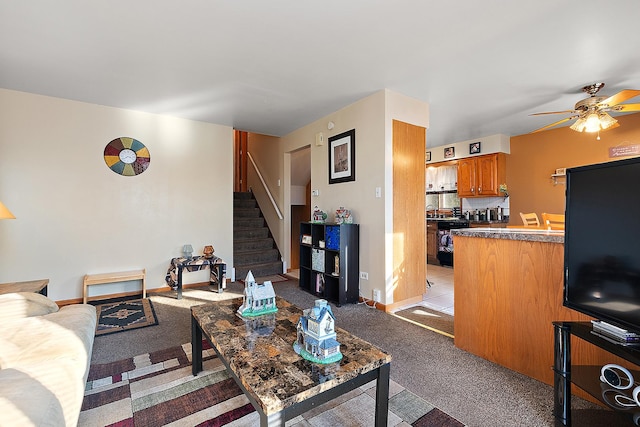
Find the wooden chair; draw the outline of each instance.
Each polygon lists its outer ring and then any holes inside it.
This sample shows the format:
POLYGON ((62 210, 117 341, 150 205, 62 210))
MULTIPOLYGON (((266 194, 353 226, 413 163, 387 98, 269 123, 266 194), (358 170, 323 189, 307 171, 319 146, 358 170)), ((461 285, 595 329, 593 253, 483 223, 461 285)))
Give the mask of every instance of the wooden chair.
POLYGON ((530 227, 532 226, 536 227, 540 227, 540 222, 538 217, 536 213, 524 213, 520 212, 520 215, 522 219, 524 226, 530 227))
POLYGON ((552 230, 565 230, 565 214, 558 214, 542 213, 543 224, 547 229, 552 230))

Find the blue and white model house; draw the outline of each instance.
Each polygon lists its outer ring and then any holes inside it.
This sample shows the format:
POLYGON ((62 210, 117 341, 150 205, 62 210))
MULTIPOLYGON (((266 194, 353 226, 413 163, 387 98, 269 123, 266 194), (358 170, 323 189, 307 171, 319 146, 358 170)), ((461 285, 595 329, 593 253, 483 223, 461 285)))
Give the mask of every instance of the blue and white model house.
POLYGON ((304 358, 312 362, 324 364, 332 363, 341 360, 343 356, 340 350, 340 343, 336 340, 335 323, 335 317, 329 305, 326 300, 320 299, 315 301, 315 306, 309 309, 305 309, 297 324, 297 339, 293 346, 294 350, 304 358))
POLYGON ((275 293, 271 281, 266 281, 262 284, 257 284, 251 271, 249 271, 245 279, 245 287, 243 295, 243 304, 238 308, 237 312, 244 317, 253 317, 277 312, 276 299, 275 293))

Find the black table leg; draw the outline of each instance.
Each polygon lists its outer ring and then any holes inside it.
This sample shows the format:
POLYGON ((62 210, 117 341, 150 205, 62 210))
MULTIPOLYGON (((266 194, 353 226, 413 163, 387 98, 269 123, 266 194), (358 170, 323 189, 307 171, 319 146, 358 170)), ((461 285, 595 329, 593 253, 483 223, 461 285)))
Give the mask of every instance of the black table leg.
POLYGON ((378 375, 376 387, 376 397, 375 420, 375 427, 387 427, 388 411, 389 389, 389 382, 390 364, 388 363, 378 367, 378 375))
POLYGON ((221 263, 217 264, 216 265, 216 266, 218 274, 218 293, 223 293, 224 287, 223 289, 223 284, 226 279, 225 280, 226 270, 226 264, 221 263))
POLYGON ((203 362, 202 361, 202 331, 198 323, 193 315, 191 317, 192 339, 192 373, 195 377, 202 369, 203 362))
POLYGON ((182 278, 183 270, 184 266, 178 264, 177 269, 178 270, 177 277, 177 299, 182 299, 182 278))
POLYGON ((554 411, 555 420, 565 426, 571 426, 571 362, 570 339, 569 327, 562 325, 554 325, 554 411))

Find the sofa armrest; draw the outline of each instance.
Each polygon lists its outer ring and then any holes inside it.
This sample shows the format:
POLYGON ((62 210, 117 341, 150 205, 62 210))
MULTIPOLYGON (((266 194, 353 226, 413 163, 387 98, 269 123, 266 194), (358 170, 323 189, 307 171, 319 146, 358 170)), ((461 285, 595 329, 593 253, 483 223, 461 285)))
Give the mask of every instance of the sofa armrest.
POLYGON ((55 302, 40 294, 31 292, 18 292, 0 295, 0 321, 7 321, 12 319, 44 315, 51 313, 57 312, 59 308, 55 302))

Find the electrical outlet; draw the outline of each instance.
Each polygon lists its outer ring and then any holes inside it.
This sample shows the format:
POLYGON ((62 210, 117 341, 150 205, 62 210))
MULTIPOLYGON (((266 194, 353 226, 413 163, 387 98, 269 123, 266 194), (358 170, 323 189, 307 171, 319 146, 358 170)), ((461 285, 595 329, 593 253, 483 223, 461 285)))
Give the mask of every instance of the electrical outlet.
POLYGON ((366 272, 360 272, 360 279, 368 280, 368 273, 366 272))
POLYGON ((374 302, 381 302, 381 291, 378 289, 374 289, 373 292, 373 298, 374 302))

